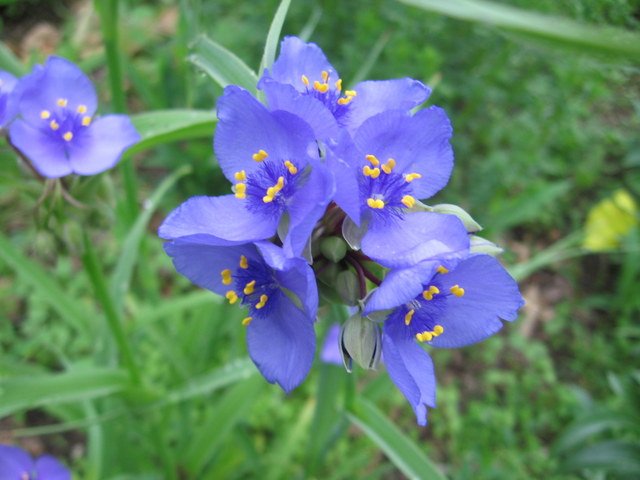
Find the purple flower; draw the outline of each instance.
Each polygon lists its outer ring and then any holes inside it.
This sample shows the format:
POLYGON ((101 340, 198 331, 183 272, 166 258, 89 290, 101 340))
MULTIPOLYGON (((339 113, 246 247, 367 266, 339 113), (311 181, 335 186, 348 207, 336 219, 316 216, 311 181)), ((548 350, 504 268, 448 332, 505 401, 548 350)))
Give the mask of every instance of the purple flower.
POLYGON ((342 355, 340 351, 340 340, 341 326, 337 323, 333 323, 330 327, 326 334, 320 354, 320 358, 323 362, 338 365, 343 365, 342 355))
POLYGON ((258 242, 254 244, 230 245, 228 241, 205 235, 195 235, 175 239, 165 244, 165 250, 172 257, 176 270, 197 285, 224 296, 232 304, 237 304, 248 309, 248 314, 242 323, 247 329, 247 343, 250 356, 264 377, 271 383, 277 383, 288 393, 301 383, 306 376, 312 364, 315 352, 315 336, 313 324, 317 313, 318 295, 313 271, 303 258, 287 258, 282 249, 268 242, 258 242))
POLYGON ((48 58, 44 66, 37 65, 32 73, 22 78, 18 86, 17 112, 18 117, 11 125, 9 133, 10 141, 32 164, 43 177, 56 178, 70 174, 91 175, 105 171, 117 163, 125 149, 141 139, 127 115, 109 115, 94 119, 97 107, 97 96, 91 81, 77 66, 65 59, 53 56, 48 58))
POLYGON ((430 93, 430 89, 418 81, 408 78, 379 81, 364 81, 354 86, 352 90, 346 89, 341 79, 320 48, 315 43, 305 43, 298 38, 289 36, 282 40, 279 56, 270 69, 265 71, 257 86, 265 92, 268 105, 273 110, 283 110, 290 111, 300 116, 312 126, 318 139, 324 141, 333 136, 336 126, 343 127, 349 132, 353 132, 367 119, 381 112, 392 110, 408 111, 426 100, 430 93), (325 113, 320 113, 312 104, 321 105, 325 113), (307 100, 299 101, 304 96, 307 100))
POLYGON ((218 103, 218 122, 214 147, 223 174, 234 184, 234 194, 218 197, 194 197, 172 212, 160 228, 159 235, 164 238, 174 238, 186 235, 207 234, 239 244, 267 239, 279 232, 282 238, 285 250, 292 256, 300 255, 315 225, 332 199, 335 188, 333 178, 326 166, 318 162, 318 150, 309 126, 299 118, 287 112, 270 112, 248 92, 238 87, 232 86, 226 88, 218 103))
POLYGON ((516 283, 495 258, 487 255, 473 255, 461 261, 455 260, 445 261, 442 265, 434 261, 424 262, 408 269, 391 270, 378 289, 373 292, 365 309, 365 313, 381 310, 392 309, 386 318, 383 330, 383 357, 390 377, 413 407, 420 425, 426 425, 427 407, 435 407, 435 396, 436 384, 432 360, 418 343, 426 343, 434 347, 453 348, 469 345, 480 341, 498 332, 503 325, 501 320, 511 321, 517 319, 517 311, 524 303, 516 283))
POLYGON ((18 447, 4 445, 0 445, 0 480, 71 480, 71 472, 56 459, 49 455, 45 455, 41 456, 34 461, 28 453, 18 447))
POLYGON ((0 71, 0 130, 10 123, 10 122, 15 116, 15 99, 12 93, 14 90, 17 83, 17 79, 9 73, 4 71, 0 71))

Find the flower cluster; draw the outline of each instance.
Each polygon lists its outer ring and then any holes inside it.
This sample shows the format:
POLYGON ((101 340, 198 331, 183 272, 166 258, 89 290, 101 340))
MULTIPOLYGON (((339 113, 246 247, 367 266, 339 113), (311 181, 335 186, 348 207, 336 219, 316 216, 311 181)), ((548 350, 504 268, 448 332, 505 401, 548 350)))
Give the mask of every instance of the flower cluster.
POLYGON ((421 344, 437 347, 458 347, 477 342, 499 331, 503 320, 514 320, 523 302, 515 282, 494 257, 484 253, 499 249, 472 234, 480 228, 463 210, 452 205, 427 206, 421 202, 445 187, 453 169, 452 126, 443 109, 433 106, 413 111, 429 98, 430 89, 418 81, 407 78, 379 81, 364 81, 348 89, 318 46, 290 36, 283 40, 279 57, 258 81, 267 103, 261 103, 249 92, 237 86, 228 86, 217 104, 218 124, 213 145, 221 170, 231 184, 231 194, 218 197, 192 197, 171 213, 158 231, 178 271, 199 286, 212 290, 249 311, 242 324, 246 326, 249 354, 265 378, 289 392, 303 381, 316 354, 314 329, 319 297, 326 301, 341 301, 350 306, 354 314, 342 327, 337 343, 348 370, 353 360, 365 368, 375 368, 382 358, 390 377, 414 408, 419 424, 426 425, 426 408, 435 406, 435 379, 431 359, 421 344))
POLYGON ((49 178, 56 178, 75 173, 81 175, 93 175, 111 168, 118 162, 125 149, 139 141, 140 137, 127 115, 107 115, 96 119, 97 96, 91 81, 76 65, 63 58, 53 56, 48 58, 44 65, 36 65, 31 73, 18 80, 6 72, 0 72, 0 129, 8 129, 10 143, 35 169, 40 175, 49 178))
POLYGON ((4 445, 0 445, 0 478, 4 480, 71 480, 71 474, 69 470, 53 456, 47 455, 41 456, 35 460, 26 452, 18 447, 4 445))

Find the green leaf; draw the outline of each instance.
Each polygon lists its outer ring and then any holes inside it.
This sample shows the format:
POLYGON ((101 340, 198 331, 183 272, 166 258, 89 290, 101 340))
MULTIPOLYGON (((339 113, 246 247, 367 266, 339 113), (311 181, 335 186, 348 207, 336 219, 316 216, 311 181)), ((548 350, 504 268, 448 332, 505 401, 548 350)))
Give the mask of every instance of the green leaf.
POLYGON ((354 405, 351 411, 347 412, 348 419, 363 431, 407 477, 414 479, 427 478, 431 480, 444 480, 445 478, 438 468, 426 457, 420 447, 405 435, 371 403, 361 397, 354 405))
POLYGON ((566 471, 580 471, 586 469, 594 469, 603 470, 608 473, 615 473, 635 478, 640 474, 640 444, 622 440, 611 440, 597 443, 586 447, 577 451, 568 457, 561 463, 560 468, 566 471))
POLYGON ((77 330, 82 331, 90 327, 96 316, 96 312, 85 307, 83 303, 71 296, 65 291, 64 287, 57 283, 53 275, 38 264, 24 256, 12 243, 9 239, 0 234, 0 259, 6 263, 19 276, 35 290, 37 294, 51 306, 57 313, 77 330))
POLYGON ((609 60, 617 59, 640 63, 640 35, 626 30, 605 26, 588 25, 565 18, 537 13, 487 1, 477 0, 398 0, 404 3, 459 19, 490 25, 523 35, 529 38, 560 47, 597 55, 609 60))
POLYGON ((630 416, 610 411, 594 411, 589 413, 589 416, 581 421, 578 421, 564 431, 560 438, 555 442, 554 449, 559 453, 568 451, 588 442, 592 437, 606 431, 626 428, 630 431, 637 430, 639 425, 630 416))
POLYGON ((141 141, 131 147, 124 154, 129 156, 161 144, 198 138, 212 138, 216 119, 214 111, 176 109, 147 112, 130 116, 131 120, 142 137, 141 141))
POLYGON ((255 94, 257 89, 258 78, 255 72, 248 67, 244 62, 233 53, 221 45, 210 39, 204 35, 199 35, 191 46, 191 55, 189 55, 188 60, 208 75, 219 85, 224 88, 228 85, 238 85, 255 94))
POLYGON ((128 290, 134 267, 137 261, 141 242, 151 217, 162 198, 178 179, 191 172, 191 166, 185 165, 175 171, 161 183, 145 204, 146 208, 139 214, 134 224, 128 233, 123 243, 119 259, 111 279, 110 288, 115 307, 119 311, 121 311, 124 298, 128 290))
POLYGON ((265 68, 270 68, 275 60, 276 52, 282 29, 291 1, 292 0, 282 0, 277 9, 271 24, 266 41, 260 68, 260 72, 263 72, 265 68))
POLYGON ((4 42, 0 42, 0 70, 4 70, 18 77, 25 75, 27 72, 27 68, 20 61, 15 55, 8 47, 4 42))
POLYGON ((118 369, 92 368, 58 374, 19 376, 0 380, 0 417, 12 414, 21 410, 63 403, 72 402, 107 396, 125 389, 128 385, 128 379, 125 371, 118 369))

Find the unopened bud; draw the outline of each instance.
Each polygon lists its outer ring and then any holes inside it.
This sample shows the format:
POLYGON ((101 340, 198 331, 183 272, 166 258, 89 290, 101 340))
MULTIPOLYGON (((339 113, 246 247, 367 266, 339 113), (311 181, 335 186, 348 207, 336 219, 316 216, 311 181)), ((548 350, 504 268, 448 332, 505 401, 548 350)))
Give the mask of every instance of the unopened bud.
POLYGON ((341 351, 346 370, 351 372, 352 368, 352 361, 354 361, 363 368, 368 369, 376 369, 380 359, 382 344, 380 327, 375 323, 357 314, 349 318, 342 327, 340 342, 341 351))
POLYGON ((473 233, 482 230, 482 228, 465 210, 460 207, 456 205, 450 204, 440 204, 432 207, 432 211, 438 213, 454 215, 460 219, 469 233, 473 233))
POLYGON ((346 254, 347 250, 347 244, 341 237, 333 236, 322 239, 320 246, 320 250, 323 256, 328 259, 335 263, 336 263, 343 259, 346 254))
POLYGON ((473 253, 478 253, 487 254, 492 256, 496 256, 500 255, 504 250, 498 246, 490 241, 475 235, 470 236, 470 251, 473 253))
POLYGON ((355 273, 349 270, 346 270, 339 273, 336 278, 335 287, 340 298, 344 303, 350 306, 356 306, 359 298, 359 288, 358 279, 355 273))

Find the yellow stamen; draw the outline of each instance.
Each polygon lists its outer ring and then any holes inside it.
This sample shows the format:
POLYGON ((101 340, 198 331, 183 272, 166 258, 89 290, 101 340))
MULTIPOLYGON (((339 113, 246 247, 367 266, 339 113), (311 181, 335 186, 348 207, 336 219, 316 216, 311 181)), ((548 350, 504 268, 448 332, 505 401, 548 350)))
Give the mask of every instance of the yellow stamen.
POLYGON ((73 138, 73 134, 71 131, 67 131, 67 132, 63 134, 63 136, 64 140, 68 142, 72 140, 73 138))
POLYGON ((415 205, 416 201, 415 198, 410 195, 404 195, 401 200, 401 201, 407 208, 411 208, 415 205))
POLYGON ((436 337, 440 335, 444 332, 444 329, 442 325, 437 325, 434 327, 433 334, 436 337))
POLYGON ((91 117, 89 116, 84 116, 82 119, 81 124, 86 127, 90 125, 92 121, 91 117))
POLYGON ((310 83, 308 77, 306 75, 302 75, 301 78, 303 84, 307 87, 308 87, 310 83))
POLYGON ((433 299, 433 296, 440 293, 440 291, 437 287, 433 286, 431 286, 426 290, 424 291, 422 295, 424 299, 429 301, 433 299))
POLYGON ((260 150, 252 155, 253 160, 260 162, 267 158, 268 156, 267 152, 265 150, 261 149, 260 150))
POLYGON ((58 106, 62 107, 66 107, 68 103, 68 100, 64 98, 59 98, 56 103, 57 103, 58 106))
POLYGON ((226 292, 225 297, 229 302, 229 304, 233 304, 237 302, 238 298, 238 297, 235 291, 231 290, 226 292))
POLYGON ((317 81, 314 81, 313 88, 319 92, 321 93, 325 93, 328 91, 329 87, 330 86, 326 83, 321 83, 317 81))
POLYGON ((248 261, 246 257, 247 256, 241 255, 239 263, 240 268, 245 269, 247 269, 249 265, 248 266, 248 261))
POLYGON ((410 309, 406 314, 404 318, 405 325, 409 326, 412 320, 413 314, 414 316, 415 311, 414 309, 410 309))
POLYGON ((380 162, 375 155, 369 154, 365 156, 365 159, 371 163, 374 167, 377 167, 380 163, 380 162))
POLYGON ((345 95, 348 97, 355 97, 357 94, 358 93, 354 90, 345 90, 345 95))
POLYGON ((243 290, 243 292, 245 295, 249 295, 253 293, 255 288, 256 281, 254 279, 246 284, 243 290))
POLYGON ((282 176, 281 175, 278 179, 277 183, 275 187, 276 187, 278 192, 283 189, 284 183, 284 177, 282 176))
POLYGON ((445 267, 441 265, 437 268, 437 272, 440 274, 445 274, 449 272, 449 270, 445 267))
POLYGON ((431 341, 433 337, 433 336, 432 332, 425 331, 425 332, 420 333, 416 334, 416 338, 420 343, 431 341))
POLYGON ((292 162, 288 160, 287 159, 284 163, 285 166, 288 170, 291 175, 295 175, 298 171, 298 170, 292 162))
POLYGON ((81 104, 77 108, 77 113, 82 114, 86 113, 87 112, 87 108, 86 106, 81 104))
POLYGON ((51 122, 49 124, 51 129, 55 131, 59 129, 59 125, 55 120, 51 120, 51 122))
POLYGON ((465 293, 465 289, 456 284, 450 288, 451 293, 457 297, 462 297, 465 293))
POLYGON ((329 73, 327 71, 323 71, 321 72, 321 76, 322 78, 324 83, 327 83, 329 77, 329 73))
POLYGON ((48 110, 42 110, 40 114, 40 118, 45 120, 50 118, 51 114, 48 110))
POLYGON ((239 199, 243 199, 246 198, 246 184, 242 183, 237 183, 234 188, 235 192, 235 197, 239 199))
POLYGON ((380 169, 376 168, 371 169, 367 164, 363 168, 363 173, 364 175, 372 178, 372 179, 376 179, 380 174, 380 169))
POLYGON ((253 318, 249 316, 249 317, 244 318, 241 323, 242 323, 242 325, 246 327, 251 323, 252 319, 253 318))
POLYGON ((266 294, 262 294, 259 301, 255 306, 256 309, 261 309, 265 306, 268 299, 268 297, 266 294))
POLYGON ((408 184, 409 183, 417 179, 419 179, 423 176, 421 174, 417 173, 410 173, 405 175, 405 180, 408 184))
POLYGON ((225 269, 221 271, 222 281, 223 285, 230 285, 232 282, 231 273, 232 273, 230 269, 225 269))
POLYGON ((263 203, 269 203, 273 202, 274 198, 273 196, 266 195, 262 197, 263 203))
POLYGON ((335 83, 335 88, 339 91, 343 90, 342 89, 342 79, 338 79, 335 83))
POLYGON ((371 198, 367 199, 367 205, 371 208, 376 209, 380 209, 384 208, 385 204, 383 200, 379 199, 378 199, 371 198))
POLYGON ((346 105, 350 103, 352 101, 353 97, 342 97, 338 99, 337 102, 340 105, 346 105))
POLYGON ((396 161, 392 158, 389 158, 387 162, 381 167, 383 171, 387 174, 390 174, 393 169, 396 165, 396 161))
POLYGON ((234 177, 237 181, 241 182, 246 180, 246 174, 245 170, 242 170, 234 173, 234 177))

